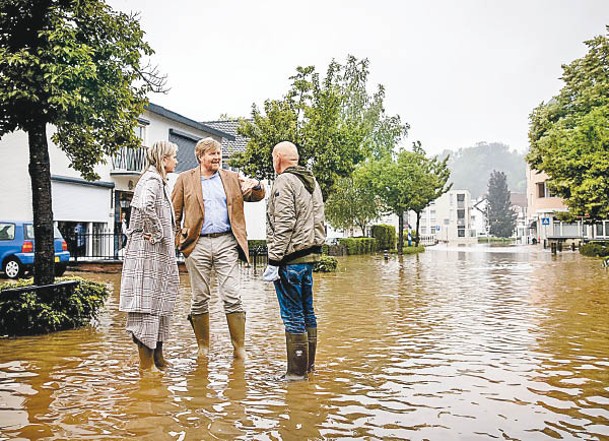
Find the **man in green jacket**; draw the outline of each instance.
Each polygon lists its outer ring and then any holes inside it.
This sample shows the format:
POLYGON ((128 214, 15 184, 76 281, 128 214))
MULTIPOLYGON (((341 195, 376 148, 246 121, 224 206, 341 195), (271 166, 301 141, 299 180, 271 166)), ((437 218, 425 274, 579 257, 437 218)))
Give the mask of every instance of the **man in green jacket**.
POLYGON ((289 380, 305 379, 307 372, 313 371, 317 342, 317 322, 313 305, 313 282, 312 271, 315 262, 319 261, 325 239, 325 227, 323 198, 318 184, 310 171, 298 165, 299 156, 297 148, 293 143, 285 141, 276 145, 273 150, 273 167, 277 174, 267 206, 267 240, 269 263, 262 278, 266 281, 273 281, 278 299, 282 319, 285 327, 288 368, 285 378, 289 380))

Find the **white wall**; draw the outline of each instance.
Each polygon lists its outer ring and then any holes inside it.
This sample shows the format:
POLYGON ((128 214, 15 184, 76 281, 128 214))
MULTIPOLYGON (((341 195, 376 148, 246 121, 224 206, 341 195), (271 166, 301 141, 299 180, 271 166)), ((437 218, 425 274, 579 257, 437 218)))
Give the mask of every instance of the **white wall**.
POLYGON ((7 220, 32 220, 31 186, 28 169, 29 157, 28 139, 26 133, 20 131, 4 135, 0 141, 0 164, 4 164, 0 179, 0 218, 7 220))

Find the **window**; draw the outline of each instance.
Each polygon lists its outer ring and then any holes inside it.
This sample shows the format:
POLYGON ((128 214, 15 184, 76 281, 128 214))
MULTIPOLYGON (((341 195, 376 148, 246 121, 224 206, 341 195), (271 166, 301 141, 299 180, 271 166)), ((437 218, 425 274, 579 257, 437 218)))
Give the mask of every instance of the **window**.
POLYGON ((465 200, 465 194, 463 193, 459 194, 457 194, 457 201, 460 202, 464 202, 465 200))
POLYGON ((141 124, 139 124, 134 128, 136 136, 140 139, 142 144, 145 144, 145 138, 146 130, 146 126, 141 124))
POLYGON ((458 232, 458 237, 463 238, 465 237, 465 229, 463 228, 458 228, 457 234, 458 232))
POLYGON ((541 182, 543 183, 538 183, 536 184, 537 190, 537 197, 539 198, 543 198, 554 197, 553 193, 548 189, 548 187, 545 182, 541 182))
POLYGON ((0 240, 14 240, 15 236, 15 225, 11 223, 0 223, 0 240))

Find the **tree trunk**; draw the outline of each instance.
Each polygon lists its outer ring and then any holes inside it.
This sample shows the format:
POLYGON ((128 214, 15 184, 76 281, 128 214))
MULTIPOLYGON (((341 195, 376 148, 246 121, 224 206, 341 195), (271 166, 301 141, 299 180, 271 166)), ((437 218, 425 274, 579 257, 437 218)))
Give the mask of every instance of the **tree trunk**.
POLYGON ((49 154, 46 133, 46 125, 43 121, 32 125, 28 132, 30 156, 29 172, 31 180, 32 196, 33 219, 35 242, 34 284, 39 285, 50 284, 54 282, 54 238, 52 204, 49 154))
POLYGON ((415 246, 418 247, 420 242, 419 231, 420 219, 421 213, 419 212, 415 212, 416 216, 416 220, 415 239, 415 246))
POLYGON ((398 229, 398 255, 403 255, 404 237, 403 231, 404 227, 404 212, 399 212, 398 215, 399 224, 398 229))

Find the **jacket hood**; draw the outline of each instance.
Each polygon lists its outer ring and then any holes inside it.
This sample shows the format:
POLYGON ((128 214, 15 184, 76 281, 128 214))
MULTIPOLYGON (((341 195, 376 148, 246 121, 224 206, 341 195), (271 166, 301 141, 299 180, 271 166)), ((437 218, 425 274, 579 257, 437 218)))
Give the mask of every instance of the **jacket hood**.
POLYGON ((293 166, 286 169, 283 173, 289 173, 294 175, 299 178, 304 185, 307 191, 311 194, 313 194, 315 187, 315 179, 312 172, 301 166, 293 166))

